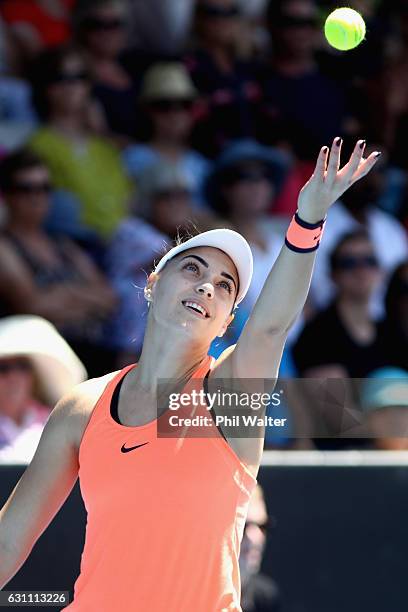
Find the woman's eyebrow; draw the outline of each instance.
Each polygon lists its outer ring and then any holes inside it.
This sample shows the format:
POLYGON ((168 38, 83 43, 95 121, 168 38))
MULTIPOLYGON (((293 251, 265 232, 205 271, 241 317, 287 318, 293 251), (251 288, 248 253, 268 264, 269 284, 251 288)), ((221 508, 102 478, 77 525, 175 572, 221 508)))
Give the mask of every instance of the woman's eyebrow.
MULTIPOLYGON (((207 268, 209 268, 209 264, 201 257, 197 255, 188 255, 179 260, 182 261, 187 258, 191 259, 192 258, 197 260, 203 265, 207 268)), ((231 280, 234 284, 235 288, 236 286, 236 282, 234 278, 229 274, 225 272, 221 272, 220 275, 226 278, 231 280)))
POLYGON ((197 260, 207 268, 209 267, 209 265, 204 259, 197 255, 188 255, 184 257, 179 261, 183 261, 183 260, 188 258, 192 258, 197 260))

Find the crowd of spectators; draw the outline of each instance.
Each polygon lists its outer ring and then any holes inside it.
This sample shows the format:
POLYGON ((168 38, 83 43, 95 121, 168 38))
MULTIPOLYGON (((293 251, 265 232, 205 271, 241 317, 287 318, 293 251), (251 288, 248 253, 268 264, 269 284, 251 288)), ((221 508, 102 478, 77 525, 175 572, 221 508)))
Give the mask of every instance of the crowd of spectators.
MULTIPOLYGON (((224 338, 215 340, 210 350, 214 356, 236 341, 279 251, 301 187, 311 174, 319 148, 340 135, 344 140, 344 156, 358 137, 383 152, 382 161, 369 176, 349 190, 330 210, 306 307, 288 338, 280 375, 326 378, 365 378, 386 368, 408 373, 408 163, 404 144, 408 121, 408 0, 356 0, 353 6, 361 11, 367 22, 367 40, 355 50, 341 54, 329 47, 322 34, 322 22, 335 4, 329 0, 183 0, 138 2, 134 0, 0 0, 0 318, 24 314, 41 316, 53 323, 94 377, 136 361, 141 349, 147 308, 142 291, 151 268, 180 233, 219 227, 234 228, 247 238, 254 255, 253 285, 224 338)), ((21 362, 0 368, 0 381, 15 369, 25 370, 21 362)))

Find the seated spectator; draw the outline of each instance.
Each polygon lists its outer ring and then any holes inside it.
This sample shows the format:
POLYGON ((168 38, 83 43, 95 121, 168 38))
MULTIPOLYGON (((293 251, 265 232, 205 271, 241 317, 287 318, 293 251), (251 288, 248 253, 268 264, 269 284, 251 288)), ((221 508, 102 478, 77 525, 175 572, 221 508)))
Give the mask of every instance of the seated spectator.
POLYGON ((383 325, 383 335, 386 345, 386 349, 388 357, 388 365, 403 368, 408 371, 408 259, 395 269, 389 281, 385 299, 385 305, 386 315, 383 325))
POLYGON ((408 371, 396 368, 382 368, 371 373, 369 378, 364 380, 361 391, 361 405, 367 417, 367 421, 374 448, 381 450, 408 450, 408 371))
POLYGON ((241 605, 243 612, 279 612, 281 608, 281 597, 276 583, 268 576, 260 572, 261 564, 266 543, 267 531, 270 524, 261 486, 258 484, 252 494, 245 525, 242 541, 239 561, 241 580, 241 605))
POLYGON ((194 145, 210 158, 218 154, 231 139, 254 137, 256 124, 256 115, 260 101, 261 91, 258 83, 257 70, 252 61, 241 58, 238 49, 244 34, 240 27, 242 17, 238 3, 234 0, 199 0, 196 5, 195 32, 196 48, 186 56, 186 65, 190 72, 195 85, 205 100, 207 108, 196 128, 194 135, 194 145))
POLYGON ((23 54, 26 58, 37 54, 46 48, 56 46, 68 42, 71 34, 70 21, 71 10, 76 0, 3 0, 0 5, 0 13, 4 20, 8 24, 22 49, 23 54))
MULTIPOLYGON (((382 159, 364 180, 357 183, 342 196, 341 201, 336 202, 330 210, 325 228, 325 236, 318 251, 311 287, 311 297, 318 308, 326 307, 333 296, 334 290, 333 283, 330 278, 329 261, 329 254, 341 236, 347 233, 360 229, 364 229, 368 232, 380 265, 385 273, 375 292, 373 292, 370 304, 370 312, 377 319, 384 317, 384 296, 388 275, 401 262, 408 258, 408 237, 404 228, 394 217, 378 208, 377 203, 383 189, 384 184, 385 154, 382 159)), ((369 154, 370 150, 366 150, 365 157, 369 154)))
POLYGON ((142 175, 139 187, 139 195, 135 212, 138 216, 130 217, 121 223, 112 240, 107 259, 108 272, 114 286, 120 297, 121 303, 118 314, 113 323, 112 337, 122 352, 120 365, 135 359, 141 349, 146 321, 147 305, 143 295, 143 288, 155 260, 161 257, 166 250, 166 245, 170 245, 177 237, 180 231, 184 229, 188 230, 197 223, 201 232, 216 227, 217 220, 208 216, 193 214, 190 185, 186 176, 179 166, 162 161, 152 166, 142 175))
POLYGON ((125 214, 130 193, 130 184, 124 172, 118 151, 106 140, 95 135, 89 126, 92 103, 90 96, 90 85, 84 62, 80 54, 72 48, 60 48, 42 55, 38 60, 32 73, 34 92, 34 99, 37 109, 45 124, 36 131, 30 140, 29 147, 43 158, 50 170, 53 182, 56 187, 70 191, 80 198, 82 209, 82 221, 91 228, 95 229, 103 238, 108 238, 125 214))
POLYGON ((90 75, 94 84, 93 93, 102 105, 111 131, 122 135, 133 136, 135 132, 137 117, 135 113, 137 90, 130 76, 120 60, 120 53, 124 50, 126 43, 127 7, 124 0, 79 0, 76 5, 74 13, 74 21, 77 40, 83 47, 90 75))
POLYGON ((370 298, 381 278, 381 267, 375 253, 374 246, 366 232, 360 230, 345 235, 337 244, 330 256, 331 277, 336 288, 335 298, 327 308, 315 316, 304 328, 293 348, 293 353, 295 364, 301 376, 308 378, 362 378, 375 369, 388 364, 379 327, 370 314, 369 309, 370 298))
POLYGON ((28 313, 40 315, 54 323, 60 332, 85 364, 91 376, 101 375, 111 370, 114 354, 106 346, 104 329, 107 321, 116 308, 116 297, 104 277, 85 253, 66 237, 52 238, 45 233, 43 224, 49 208, 50 176, 47 168, 41 160, 30 151, 23 151, 14 154, 3 161, 0 167, 0 185, 7 210, 7 220, 0 237, 0 300, 4 310, 3 314, 28 313))
MULTIPOLYGON (((294 361, 300 375, 306 378, 314 378, 324 381, 328 379, 341 379, 338 385, 331 381, 328 398, 324 403, 321 422, 310 430, 315 432, 315 446, 320 449, 368 448, 370 440, 366 437, 357 438, 352 431, 355 424, 352 417, 350 428, 344 409, 349 401, 352 409, 356 400, 355 382, 349 379, 366 377, 372 370, 388 365, 388 357, 381 326, 371 317, 369 309, 370 298, 381 278, 381 269, 372 243, 367 233, 360 230, 346 235, 339 241, 330 257, 331 274, 336 290, 335 298, 327 308, 315 316, 304 328, 293 348, 294 361)), ((315 417, 317 418, 316 406, 321 404, 322 398, 312 395, 319 392, 319 384, 312 388, 308 404, 305 397, 306 423, 312 415, 307 406, 315 406, 315 417)), ((366 434, 357 428, 361 436, 366 434)))
POLYGON ((342 133, 347 107, 347 94, 345 85, 335 81, 332 75, 323 74, 317 62, 316 53, 319 43, 320 32, 319 9, 315 0, 270 0, 267 13, 267 20, 273 42, 273 53, 270 61, 266 63, 261 81, 263 91, 262 118, 259 127, 258 138, 266 144, 289 146, 296 156, 304 160, 314 159, 316 153, 322 145, 332 140, 334 134, 342 133))
POLYGON ((42 318, 20 315, 0 319, 0 463, 12 462, 21 463, 30 463, 39 441, 43 428, 53 406, 70 388, 86 379, 86 372, 82 364, 53 326, 42 318))
POLYGON ((197 92, 187 72, 182 64, 166 62, 153 65, 146 73, 141 88, 140 101, 143 106, 148 122, 148 135, 145 143, 133 144, 126 148, 123 154, 124 162, 129 175, 137 182, 143 172, 150 166, 162 160, 179 164, 188 178, 193 192, 195 205, 203 206, 202 186, 210 167, 210 163, 202 155, 190 148, 189 140, 194 120, 193 113, 197 92))
POLYGON ((220 344, 228 346, 236 341, 247 318, 282 247, 284 234, 278 233, 276 221, 267 213, 273 206, 274 198, 279 191, 289 167, 289 162, 285 155, 279 151, 262 146, 254 141, 243 140, 230 144, 219 158, 212 174, 207 181, 206 190, 207 198, 215 213, 228 222, 231 227, 242 234, 250 244, 254 260, 254 270, 250 289, 237 311, 234 321, 229 327, 220 344))
POLYGON ((16 54, 15 42, 11 37, 0 17, 0 154, 13 150, 21 146, 35 127, 37 119, 31 100, 31 89, 27 82, 15 74, 15 63, 14 58, 16 54))

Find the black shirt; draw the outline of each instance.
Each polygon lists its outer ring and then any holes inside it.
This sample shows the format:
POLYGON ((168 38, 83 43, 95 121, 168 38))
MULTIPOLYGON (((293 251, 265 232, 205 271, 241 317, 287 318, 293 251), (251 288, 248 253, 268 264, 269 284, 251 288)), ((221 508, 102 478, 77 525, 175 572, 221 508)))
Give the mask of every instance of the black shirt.
POLYGON ((347 371, 349 378, 363 378, 376 369, 388 365, 389 360, 382 335, 380 326, 377 325, 377 333, 375 339, 367 344, 360 344, 350 335, 342 322, 337 310, 336 304, 332 303, 328 308, 320 313, 311 321, 305 327, 293 348, 293 355, 296 367, 301 375, 309 368, 335 364, 342 365, 347 371))

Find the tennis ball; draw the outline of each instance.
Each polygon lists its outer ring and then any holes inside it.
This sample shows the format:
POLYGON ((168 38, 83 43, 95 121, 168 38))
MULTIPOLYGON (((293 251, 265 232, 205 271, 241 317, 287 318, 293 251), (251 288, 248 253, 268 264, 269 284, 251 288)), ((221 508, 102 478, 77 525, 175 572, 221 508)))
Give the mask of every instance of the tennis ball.
POLYGON ((355 48, 361 43, 365 36, 366 32, 366 28, 365 23, 361 15, 356 11, 350 8, 338 8, 329 15, 326 20, 324 29, 326 38, 330 45, 339 50, 345 51, 355 48))

